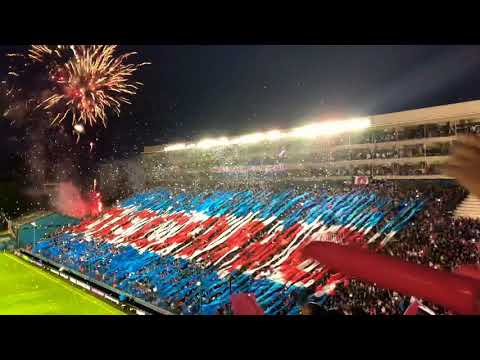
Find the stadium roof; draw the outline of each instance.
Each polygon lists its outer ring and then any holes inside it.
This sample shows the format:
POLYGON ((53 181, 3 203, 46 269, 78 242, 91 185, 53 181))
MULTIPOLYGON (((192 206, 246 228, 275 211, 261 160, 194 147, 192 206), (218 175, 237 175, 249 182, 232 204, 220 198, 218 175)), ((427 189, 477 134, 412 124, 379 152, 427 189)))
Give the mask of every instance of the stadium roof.
POLYGON ((263 141, 274 141, 290 137, 305 138, 313 138, 321 136, 329 136, 347 132, 351 132, 376 127, 408 126, 438 123, 480 117, 480 100, 471 101, 411 110, 370 116, 371 117, 354 118, 345 120, 325 121, 311 124, 296 128, 283 130, 274 130, 244 135, 230 138, 224 137, 204 139, 196 143, 182 143, 152 146, 145 146, 144 153, 152 153, 194 149, 207 149, 215 147, 257 143, 263 141))
POLYGON ((473 118, 480 116, 480 100, 471 101, 451 104, 431 107, 377 115, 371 117, 372 126, 399 126, 416 125, 433 123, 437 123, 473 118))

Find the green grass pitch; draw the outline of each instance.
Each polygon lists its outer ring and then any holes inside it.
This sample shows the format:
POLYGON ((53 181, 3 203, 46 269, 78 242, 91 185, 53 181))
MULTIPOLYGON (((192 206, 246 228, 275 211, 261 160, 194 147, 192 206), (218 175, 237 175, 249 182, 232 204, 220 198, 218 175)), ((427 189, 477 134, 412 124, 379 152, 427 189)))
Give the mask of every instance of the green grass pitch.
POLYGON ((14 255, 6 253, 0 253, 0 315, 120 315, 124 314, 122 311, 90 294, 85 290, 75 287, 64 280, 25 261, 18 258, 14 255))

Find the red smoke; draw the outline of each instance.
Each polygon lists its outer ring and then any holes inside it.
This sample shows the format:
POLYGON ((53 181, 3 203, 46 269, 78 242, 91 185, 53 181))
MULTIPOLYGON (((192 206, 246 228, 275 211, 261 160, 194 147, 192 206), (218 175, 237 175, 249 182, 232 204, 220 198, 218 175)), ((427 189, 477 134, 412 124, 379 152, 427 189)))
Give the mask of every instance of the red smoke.
POLYGON ((65 215, 77 218, 83 218, 89 216, 96 216, 103 210, 103 206, 100 193, 96 192, 90 192, 85 198, 81 193, 70 181, 66 183, 60 183, 57 188, 57 193, 55 198, 54 205, 57 211, 65 215))

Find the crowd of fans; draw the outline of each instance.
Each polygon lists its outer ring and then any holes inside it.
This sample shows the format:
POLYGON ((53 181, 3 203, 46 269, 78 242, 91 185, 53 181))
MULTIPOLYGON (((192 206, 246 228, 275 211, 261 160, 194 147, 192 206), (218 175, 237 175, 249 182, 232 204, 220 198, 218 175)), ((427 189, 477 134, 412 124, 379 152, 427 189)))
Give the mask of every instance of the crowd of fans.
POLYGON ((260 168, 280 164, 285 165, 285 169, 281 171, 290 177, 333 177, 366 176, 382 177, 389 176, 422 176, 437 175, 442 172, 436 162, 445 160, 431 158, 449 155, 454 141, 433 141, 433 138, 464 134, 480 134, 480 124, 469 121, 455 123, 451 123, 422 125, 407 127, 374 130, 365 132, 342 134, 320 142, 311 147, 301 143, 275 144, 264 149, 253 147, 242 151, 228 147, 214 151, 199 152, 192 155, 187 152, 171 152, 162 157, 150 156, 147 161, 152 170, 146 172, 152 177, 151 182, 159 181, 172 176, 178 177, 183 173, 191 172, 192 176, 216 177, 229 176, 233 173, 227 168, 239 165, 252 168, 245 173, 251 178, 264 176, 260 168), (399 140, 432 139, 424 143, 395 143, 399 140), (339 145, 356 145, 359 144, 371 144, 367 147, 357 148, 332 148, 339 145), (333 163, 341 161, 359 161, 357 163, 333 163), (157 170, 153 169, 159 164, 165 165, 157 170), (224 167, 222 171, 211 171, 219 167, 224 167), (328 166, 322 166, 326 162, 333 162, 328 166))
MULTIPOLYGON (((318 178, 317 187, 313 189, 307 185, 296 185, 296 191, 326 191, 331 195, 340 195, 359 189, 349 184, 338 182, 321 183, 321 178, 336 176, 340 177, 369 176, 371 182, 362 190, 391 198, 397 206, 405 201, 426 200, 424 208, 406 228, 396 234, 391 241, 383 246, 376 245, 376 250, 388 255, 441 270, 450 271, 463 264, 479 264, 479 248, 480 222, 476 220, 453 218, 453 210, 466 196, 465 190, 461 187, 448 182, 395 182, 375 180, 370 177, 430 175, 443 173, 438 164, 423 161, 406 163, 395 159, 440 156, 450 155, 451 143, 421 144, 396 146, 392 144, 379 144, 412 139, 432 138, 460 134, 480 134, 480 124, 461 122, 454 127, 452 123, 425 125, 395 129, 379 130, 351 135, 341 135, 331 139, 321 151, 310 153, 311 160, 302 153, 302 159, 295 163, 294 150, 290 156, 288 147, 282 151, 282 159, 268 155, 249 164, 254 165, 276 164, 280 161, 300 167, 285 169, 291 186, 295 177, 318 178), (308 163, 350 160, 374 160, 381 160, 373 166, 371 162, 365 161, 358 165, 318 167, 308 163), (331 151, 332 145, 371 144, 369 149, 331 151)), ((410 303, 410 297, 396 292, 378 288, 375 285, 352 279, 348 279, 339 283, 332 294, 323 296, 315 301, 321 309, 346 314, 402 314, 410 303)), ((449 314, 447 310, 436 305, 423 302, 437 314, 449 314)), ((218 188, 235 187, 226 179, 218 183, 218 188)), ((313 304, 305 305, 305 313, 312 313, 313 304)), ((379 230, 389 218, 387 216, 374 230, 379 230)), ((288 299, 294 298, 298 302, 297 294, 289 294, 288 299)), ((256 190, 265 190, 261 184, 256 190)), ((219 311, 225 314, 226 308, 219 311)), ((266 175, 258 174, 260 179, 266 175)), ((202 167, 208 170, 208 164, 202 167)))
MULTIPOLYGON (((315 185, 296 185, 294 190, 299 193, 308 191, 313 192, 326 193, 331 196, 360 191, 377 194, 392 199, 395 206, 421 199, 426 199, 426 207, 407 227, 397 234, 384 246, 373 245, 378 250, 385 254, 434 268, 450 271, 463 264, 479 264, 478 250, 480 230, 480 222, 468 219, 454 219, 453 210, 466 196, 465 189, 448 182, 417 183, 378 181, 362 187, 356 186, 350 183, 332 182, 315 185)), ((166 268, 165 272, 157 274, 158 278, 149 275, 159 264, 153 262, 145 268, 134 271, 122 270, 121 263, 122 256, 127 256, 128 248, 110 246, 104 243, 99 246, 94 242, 82 242, 82 247, 73 249, 69 244, 69 239, 62 236, 63 231, 51 237, 60 251, 50 255, 52 259, 100 281, 104 282, 159 306, 170 308, 173 312, 186 314, 198 312, 203 301, 208 302, 217 295, 213 292, 208 294, 199 293, 195 283, 202 281, 205 271, 191 266, 184 261, 162 263, 162 268, 166 268), (159 290, 166 282, 172 281, 171 286, 178 286, 178 273, 185 279, 188 290, 180 299, 168 295, 169 291, 159 290), (118 271, 112 273, 112 261, 118 261, 118 271), (101 257, 106 252, 112 256, 101 257), (174 272, 177 277, 171 277, 174 272)), ((410 303, 410 297, 396 292, 378 288, 374 285, 353 279, 346 279, 337 285, 333 292, 314 299, 315 305, 311 303, 305 304, 308 297, 294 291, 281 295, 284 303, 275 305, 280 308, 278 314, 312 313, 314 307, 340 314, 376 314, 389 315, 402 314, 410 303), (303 311, 297 310, 304 305, 303 311)), ((437 314, 449 314, 447 310, 436 305, 423 302, 437 314)), ((231 314, 231 309, 227 303, 216 310, 216 314, 231 314)), ((243 186, 225 183, 217 184, 218 188, 233 190, 243 186)), ((177 191, 200 191, 199 187, 180 185, 177 191)), ((376 232, 390 219, 387 217, 374 227, 376 232)), ((233 284, 233 289, 242 289, 241 281, 233 284)))
POLYGON ((375 160, 419 157, 432 156, 445 156, 449 154, 450 150, 450 143, 439 143, 434 146, 421 144, 396 146, 388 147, 363 149, 357 150, 345 149, 332 152, 317 153, 313 155, 312 159, 322 162, 335 161, 375 160))
MULTIPOLYGON (((435 184, 421 188, 416 187, 408 189, 392 186, 383 186, 374 184, 370 187, 397 200, 427 196, 430 198, 424 211, 405 229, 381 250, 385 254, 398 257, 404 260, 424 265, 436 269, 451 271, 460 265, 471 264, 480 264, 479 248, 480 221, 470 219, 458 219, 453 217, 453 209, 466 196, 464 188, 456 186, 447 186, 435 184)), ((356 280, 351 280, 346 287, 342 282, 336 289, 335 295, 327 298, 323 306, 347 314, 394 315, 404 313, 410 302, 410 297, 401 295, 396 292, 378 288, 373 285, 356 280)), ((434 304, 423 302, 437 314, 450 314, 448 310, 434 304)))
POLYGON ((358 176, 414 176, 441 174, 441 170, 438 164, 426 164, 425 162, 421 162, 413 164, 400 164, 393 162, 391 163, 373 166, 369 165, 356 165, 333 167, 311 168, 311 167, 298 171, 289 171, 290 176, 306 177, 310 176, 325 177, 341 176, 345 177, 358 176))

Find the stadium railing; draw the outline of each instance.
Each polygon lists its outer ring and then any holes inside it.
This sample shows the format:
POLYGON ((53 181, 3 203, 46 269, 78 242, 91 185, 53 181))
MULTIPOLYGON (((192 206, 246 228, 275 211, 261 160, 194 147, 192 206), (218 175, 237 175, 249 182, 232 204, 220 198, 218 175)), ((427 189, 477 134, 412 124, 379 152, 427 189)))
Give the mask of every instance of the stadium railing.
POLYGON ((75 284, 85 288, 95 294, 103 297, 117 304, 122 304, 130 306, 138 314, 170 315, 174 315, 173 313, 148 303, 141 299, 124 292, 118 290, 104 283, 99 282, 84 275, 72 269, 67 268, 62 265, 57 263, 38 254, 34 254, 29 251, 21 248, 19 251, 14 253, 18 256, 26 256, 30 262, 38 266, 42 266, 47 265, 50 271, 69 280, 75 284), (80 279, 88 284, 87 286, 83 285, 80 279), (124 297, 127 300, 119 300, 124 297))

